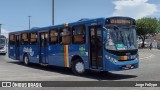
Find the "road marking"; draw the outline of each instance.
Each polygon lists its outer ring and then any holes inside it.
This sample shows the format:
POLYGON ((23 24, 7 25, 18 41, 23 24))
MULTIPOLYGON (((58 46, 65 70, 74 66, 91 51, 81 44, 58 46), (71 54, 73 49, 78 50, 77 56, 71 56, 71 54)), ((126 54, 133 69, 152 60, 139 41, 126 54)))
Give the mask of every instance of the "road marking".
POLYGON ((141 60, 148 59, 156 55, 152 54, 150 56, 142 58, 139 59, 141 60))
POLYGON ((152 49, 155 51, 160 51, 159 49, 152 49))

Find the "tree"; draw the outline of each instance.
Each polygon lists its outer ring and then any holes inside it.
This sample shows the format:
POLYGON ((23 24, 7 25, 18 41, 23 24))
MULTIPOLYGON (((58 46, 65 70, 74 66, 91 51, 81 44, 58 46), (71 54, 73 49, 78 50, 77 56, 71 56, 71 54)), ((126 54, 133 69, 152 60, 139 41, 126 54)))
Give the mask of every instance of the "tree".
POLYGON ((158 20, 155 18, 140 18, 142 19, 138 19, 136 25, 137 35, 140 36, 141 40, 142 38, 142 49, 144 47, 144 43, 146 38, 146 35, 155 35, 156 32, 158 27, 158 20))
POLYGON ((156 32, 159 33, 160 33, 160 18, 157 19, 158 22, 158 26, 156 32))

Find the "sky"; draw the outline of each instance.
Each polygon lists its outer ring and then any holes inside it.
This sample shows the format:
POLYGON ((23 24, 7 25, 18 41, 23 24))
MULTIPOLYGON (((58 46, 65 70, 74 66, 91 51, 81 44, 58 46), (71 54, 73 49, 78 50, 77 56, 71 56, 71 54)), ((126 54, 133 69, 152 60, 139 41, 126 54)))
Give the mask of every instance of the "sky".
MULTIPOLYGON (((160 17, 160 0, 53 0, 55 1, 54 5, 55 9, 55 25, 66 23, 74 22, 79 20, 82 18, 97 18, 101 17, 122 16, 126 16, 131 17, 137 19, 145 17, 160 17)), ((27 30, 29 27, 29 17, 27 16, 31 16, 31 27, 40 27, 51 26, 52 24, 52 0, 0 0, 0 24, 2 24, 2 34, 6 35, 10 32, 23 30, 27 30)))

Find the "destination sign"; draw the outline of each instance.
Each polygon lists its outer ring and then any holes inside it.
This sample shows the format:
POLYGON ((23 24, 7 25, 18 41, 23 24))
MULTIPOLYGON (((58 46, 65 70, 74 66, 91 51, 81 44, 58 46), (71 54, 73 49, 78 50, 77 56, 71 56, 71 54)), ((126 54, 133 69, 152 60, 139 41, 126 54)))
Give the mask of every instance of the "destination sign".
POLYGON ((110 23, 113 24, 131 24, 131 20, 125 19, 110 19, 110 23))
POLYGON ((133 19, 127 18, 109 18, 106 20, 106 24, 115 24, 128 25, 135 25, 135 21, 133 19))

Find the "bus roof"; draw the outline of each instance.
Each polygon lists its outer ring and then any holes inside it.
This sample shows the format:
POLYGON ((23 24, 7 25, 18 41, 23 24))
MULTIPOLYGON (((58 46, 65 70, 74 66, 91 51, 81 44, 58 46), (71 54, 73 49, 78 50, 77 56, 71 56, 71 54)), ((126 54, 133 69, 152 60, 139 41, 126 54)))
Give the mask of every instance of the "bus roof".
MULTIPOLYGON (((106 19, 113 18, 125 18, 134 19, 129 17, 116 16, 116 17, 102 18, 88 19, 84 18, 86 19, 82 19, 76 22, 68 23, 66 23, 70 26, 73 26, 78 24, 91 23, 97 21, 101 21, 105 22, 106 19)), ((55 28, 59 28, 64 27, 65 22, 64 24, 63 22, 63 24, 51 26, 44 27, 36 28, 38 27, 34 28, 30 29, 31 30, 27 30, 19 31, 11 32, 8 34, 17 34, 25 32, 31 32, 36 31, 34 32, 41 30, 49 30, 55 28)))
POLYGON ((0 35, 0 38, 7 38, 3 35, 0 35))

